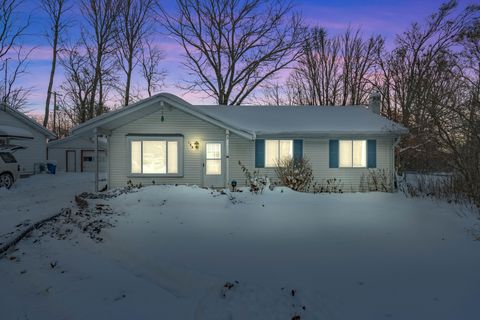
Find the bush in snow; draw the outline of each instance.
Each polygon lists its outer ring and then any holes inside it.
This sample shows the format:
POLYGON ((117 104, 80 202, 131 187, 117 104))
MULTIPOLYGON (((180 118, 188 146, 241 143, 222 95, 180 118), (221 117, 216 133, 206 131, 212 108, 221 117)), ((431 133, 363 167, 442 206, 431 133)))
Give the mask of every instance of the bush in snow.
POLYGON ((393 182, 392 175, 391 171, 383 169, 375 169, 373 170, 369 170, 367 174, 363 174, 360 181, 360 186, 359 190, 363 192, 372 191, 389 192, 393 191, 393 182))
POLYGON ((445 200, 450 203, 463 204, 474 206, 479 206, 465 189, 465 182, 460 176, 453 174, 432 174, 418 173, 416 174, 405 174, 403 179, 399 185, 400 190, 408 197, 424 197, 433 198, 441 200, 445 200))
POLYGON ((239 163, 240 167, 246 178, 246 184, 250 187, 250 191, 256 194, 261 193, 262 193, 265 187, 269 186, 269 180, 267 176, 261 176, 259 171, 253 171, 253 173, 250 172, 246 166, 241 163, 241 161, 237 162, 239 163))
POLYGON ((316 193, 343 193, 343 184, 341 180, 342 179, 331 178, 329 179, 325 179, 320 182, 315 182, 313 186, 313 192, 316 193))
POLYGON ((130 180, 128 180, 127 183, 127 187, 125 187, 129 190, 134 189, 139 189, 143 187, 142 183, 135 184, 130 180))
POLYGON ((281 184, 293 190, 302 192, 306 192, 310 191, 311 186, 314 179, 313 172, 310 162, 306 159, 288 159, 288 158, 279 161, 275 169, 275 172, 281 184))

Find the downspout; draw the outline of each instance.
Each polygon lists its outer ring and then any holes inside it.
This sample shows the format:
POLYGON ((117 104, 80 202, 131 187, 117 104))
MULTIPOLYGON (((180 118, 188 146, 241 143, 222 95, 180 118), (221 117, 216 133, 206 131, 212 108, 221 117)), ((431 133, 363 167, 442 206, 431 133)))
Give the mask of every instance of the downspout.
MULTIPOLYGON (((392 193, 395 189, 396 176, 395 165, 395 149, 398 145, 400 141, 400 137, 395 137, 392 146, 392 193)), ((397 188, 398 186, 398 181, 397 183, 397 188)))
POLYGON ((106 135, 107 142, 106 149, 104 152, 105 159, 106 163, 107 185, 107 189, 109 189, 111 184, 110 179, 110 140, 111 134, 107 134, 109 135, 106 135))
POLYGON ((227 129, 225 132, 225 137, 226 143, 225 147, 226 167, 226 172, 225 177, 226 181, 225 185, 227 189, 229 187, 230 177, 230 131, 227 129))
POLYGON ((94 191, 97 192, 98 192, 99 188, 98 189, 99 178, 99 174, 98 155, 98 134, 97 129, 96 127, 94 131, 95 137, 95 184, 94 191))

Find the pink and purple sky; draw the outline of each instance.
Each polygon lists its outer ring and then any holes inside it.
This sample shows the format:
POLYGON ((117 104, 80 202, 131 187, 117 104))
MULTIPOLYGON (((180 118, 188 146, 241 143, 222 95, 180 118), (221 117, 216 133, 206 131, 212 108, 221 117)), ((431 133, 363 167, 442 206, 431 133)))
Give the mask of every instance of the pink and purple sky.
MULTIPOLYGON (((305 21, 310 25, 322 26, 328 29, 332 34, 342 32, 350 25, 354 27, 361 27, 365 35, 380 34, 387 38, 387 44, 392 45, 396 35, 406 29, 412 22, 424 20, 427 16, 436 11, 444 1, 434 0, 330 0, 293 0, 297 10, 303 13, 305 21)), ((22 16, 31 15, 31 23, 26 36, 22 40, 25 47, 36 47, 31 56, 26 75, 21 80, 22 85, 32 87, 27 110, 38 114, 42 113, 44 106, 51 61, 51 49, 47 40, 43 35, 46 27, 46 16, 40 9, 38 0, 25 0, 22 9, 22 16)), ((189 75, 179 62, 182 58, 182 51, 171 38, 158 32, 155 39, 165 53, 166 57, 161 66, 167 70, 166 87, 161 91, 168 91, 182 96, 183 93, 176 85, 189 75)), ((69 33, 71 40, 76 39, 78 35, 80 22, 78 18, 80 15, 76 0, 70 0, 70 3, 76 3, 68 15, 71 22, 69 33)), ((213 101, 194 94, 189 94, 182 97, 194 104, 212 103, 213 101)), ((58 88, 63 79, 62 69, 58 67, 54 87, 58 88)), ((162 1, 167 9, 174 9, 175 1, 162 1)), ((459 2, 462 8, 472 1, 463 0, 459 2)))

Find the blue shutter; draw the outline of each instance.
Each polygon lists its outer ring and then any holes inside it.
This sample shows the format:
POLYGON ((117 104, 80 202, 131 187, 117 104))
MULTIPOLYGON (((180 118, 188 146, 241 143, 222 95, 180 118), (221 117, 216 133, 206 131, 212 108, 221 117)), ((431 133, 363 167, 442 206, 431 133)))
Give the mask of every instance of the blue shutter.
POLYGON ((258 168, 264 168, 265 166, 265 140, 261 139, 256 139, 255 142, 255 167, 258 168))
POLYGON ((376 140, 367 140, 367 167, 370 168, 376 168, 377 164, 376 163, 376 140))
POLYGON ((299 160, 303 159, 303 140, 293 140, 293 157, 295 160, 299 160))
POLYGON ((329 140, 329 167, 332 168, 338 168, 339 166, 339 141, 337 140, 329 140))

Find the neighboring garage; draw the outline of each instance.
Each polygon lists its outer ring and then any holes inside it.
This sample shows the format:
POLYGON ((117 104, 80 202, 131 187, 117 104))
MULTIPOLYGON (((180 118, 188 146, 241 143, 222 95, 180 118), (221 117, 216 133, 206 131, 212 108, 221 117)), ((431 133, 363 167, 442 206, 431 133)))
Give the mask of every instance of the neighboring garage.
MULTIPOLYGON (((96 163, 95 158, 95 144, 93 140, 88 138, 73 136, 71 136, 66 138, 49 142, 47 146, 48 160, 55 160, 57 163, 57 170, 67 172, 95 172, 95 167, 96 163)), ((106 172, 106 143, 104 139, 99 139, 98 148, 99 172, 106 172)))
POLYGON ((0 105, 0 145, 17 145, 24 148, 15 152, 15 157, 20 165, 20 172, 21 176, 34 174, 40 172, 39 168, 44 165, 47 158, 47 139, 55 139, 55 134, 42 126, 34 120, 21 112, 5 105, 0 105))

